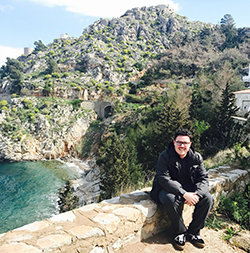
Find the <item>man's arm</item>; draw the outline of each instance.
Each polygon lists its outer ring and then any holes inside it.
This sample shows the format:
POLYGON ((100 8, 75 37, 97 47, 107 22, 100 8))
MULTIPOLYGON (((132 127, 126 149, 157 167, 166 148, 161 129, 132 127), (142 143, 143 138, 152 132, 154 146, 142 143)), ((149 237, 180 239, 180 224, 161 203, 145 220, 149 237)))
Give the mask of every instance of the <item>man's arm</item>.
POLYGON ((157 171, 159 182, 159 183, 166 191, 179 195, 183 196, 186 192, 182 187, 182 185, 177 181, 172 179, 169 172, 169 160, 166 152, 163 152, 159 157, 157 165, 157 171))
POLYGON ((198 162, 199 164, 196 169, 196 176, 195 181, 196 191, 198 195, 200 197, 209 190, 209 180, 208 173, 204 165, 202 156, 198 153, 197 152, 198 158, 198 162))

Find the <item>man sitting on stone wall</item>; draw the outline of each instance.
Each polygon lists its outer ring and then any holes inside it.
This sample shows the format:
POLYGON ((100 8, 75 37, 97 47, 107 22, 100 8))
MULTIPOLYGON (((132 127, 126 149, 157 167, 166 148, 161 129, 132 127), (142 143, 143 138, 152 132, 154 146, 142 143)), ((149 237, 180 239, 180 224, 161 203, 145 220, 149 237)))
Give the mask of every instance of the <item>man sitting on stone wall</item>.
POLYGON ((174 245, 178 250, 183 250, 186 240, 189 241, 198 247, 204 247, 205 244, 200 235, 200 230, 204 227, 206 219, 213 203, 213 199, 209 192, 209 181, 207 172, 204 166, 202 156, 191 147, 191 134, 189 130, 185 129, 177 129, 174 140, 170 143, 167 149, 160 154, 157 165, 157 173, 154 180, 152 190, 150 194, 151 198, 157 202, 164 205, 164 207, 170 220, 174 235, 174 245), (182 216, 182 212, 184 203, 195 207, 192 220, 188 227, 185 226, 182 216))

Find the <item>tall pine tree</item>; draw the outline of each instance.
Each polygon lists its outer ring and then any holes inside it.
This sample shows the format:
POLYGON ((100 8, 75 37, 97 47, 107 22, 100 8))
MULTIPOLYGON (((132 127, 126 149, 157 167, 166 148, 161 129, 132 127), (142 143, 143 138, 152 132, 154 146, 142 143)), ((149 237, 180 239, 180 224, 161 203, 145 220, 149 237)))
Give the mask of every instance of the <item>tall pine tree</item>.
POLYGON ((217 106, 216 111, 214 114, 214 119, 210 123, 210 128, 204 132, 202 142, 205 146, 204 147, 207 155, 212 155, 223 149, 232 147, 238 140, 239 136, 242 131, 241 130, 242 126, 234 120, 233 116, 235 116, 238 109, 235 105, 235 99, 234 94, 230 91, 230 87, 227 82, 225 89, 223 89, 221 103, 217 106))
POLYGON ((100 199, 107 199, 119 195, 120 191, 130 186, 135 185, 141 180, 141 169, 137 162, 137 153, 133 142, 129 142, 127 138, 123 139, 114 132, 112 136, 107 140, 103 147, 99 149, 100 157, 96 163, 101 166, 101 192, 100 199))

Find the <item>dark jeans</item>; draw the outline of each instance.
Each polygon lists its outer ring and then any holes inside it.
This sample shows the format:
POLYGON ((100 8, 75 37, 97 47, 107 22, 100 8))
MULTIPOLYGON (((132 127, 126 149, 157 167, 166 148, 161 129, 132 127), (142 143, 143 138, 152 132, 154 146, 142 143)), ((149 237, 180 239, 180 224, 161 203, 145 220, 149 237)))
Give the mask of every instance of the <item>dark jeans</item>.
POLYGON ((211 194, 208 192, 201 197, 199 201, 195 206, 193 214, 193 218, 187 229, 183 221, 182 212, 185 199, 182 197, 168 192, 162 189, 159 193, 159 200, 163 205, 167 213, 168 217, 171 222, 172 229, 175 235, 186 233, 194 234, 196 235, 200 234, 200 230, 204 227, 206 219, 213 204, 213 200, 211 194))

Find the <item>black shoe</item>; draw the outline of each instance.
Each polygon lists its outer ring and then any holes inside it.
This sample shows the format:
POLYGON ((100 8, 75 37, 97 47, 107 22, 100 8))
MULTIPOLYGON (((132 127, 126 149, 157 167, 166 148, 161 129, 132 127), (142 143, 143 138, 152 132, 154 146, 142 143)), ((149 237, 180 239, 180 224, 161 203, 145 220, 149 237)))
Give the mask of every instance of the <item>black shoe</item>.
POLYGON ((204 241, 201 237, 200 235, 187 234, 187 241, 191 242, 192 244, 199 248, 203 248, 205 246, 205 242, 204 241))
POLYGON ((181 235, 177 235, 174 239, 174 246, 177 248, 175 249, 182 250, 183 250, 185 245, 186 239, 186 238, 185 234, 179 234, 181 235))

